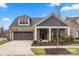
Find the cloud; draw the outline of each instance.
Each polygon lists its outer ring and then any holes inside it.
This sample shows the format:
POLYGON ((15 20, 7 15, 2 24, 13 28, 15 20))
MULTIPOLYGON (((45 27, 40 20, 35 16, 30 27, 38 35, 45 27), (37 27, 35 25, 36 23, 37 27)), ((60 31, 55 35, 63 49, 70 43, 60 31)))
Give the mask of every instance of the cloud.
POLYGON ((6 8, 9 7, 5 4, 7 3, 0 3, 0 8, 6 8))
POLYGON ((44 14, 40 15, 40 17, 45 17, 46 15, 47 14, 44 14))
POLYGON ((74 4, 71 6, 65 6, 61 8, 61 12, 64 11, 74 10, 79 9, 79 4, 74 4))
POLYGON ((53 3, 49 4, 50 7, 58 5, 56 6, 58 6, 61 4, 59 3, 53 3))
POLYGON ((3 20, 1 21, 9 21, 11 19, 7 17, 5 17, 1 19, 3 20))

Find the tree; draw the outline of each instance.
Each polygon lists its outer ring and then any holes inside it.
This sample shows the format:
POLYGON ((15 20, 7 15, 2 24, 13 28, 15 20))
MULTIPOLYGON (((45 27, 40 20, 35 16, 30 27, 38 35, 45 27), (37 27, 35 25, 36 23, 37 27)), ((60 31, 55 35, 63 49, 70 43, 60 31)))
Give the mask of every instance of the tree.
MULTIPOLYGON (((58 19, 60 16, 60 9, 59 5, 61 5, 59 3, 55 3, 52 5, 54 5, 56 9, 56 14, 58 15, 58 19)), ((59 45, 59 28, 57 30, 57 49, 59 45)), ((58 24, 59 27, 59 22, 59 20, 57 24, 58 24)))
POLYGON ((3 27, 0 27, 0 37, 3 37, 3 27))

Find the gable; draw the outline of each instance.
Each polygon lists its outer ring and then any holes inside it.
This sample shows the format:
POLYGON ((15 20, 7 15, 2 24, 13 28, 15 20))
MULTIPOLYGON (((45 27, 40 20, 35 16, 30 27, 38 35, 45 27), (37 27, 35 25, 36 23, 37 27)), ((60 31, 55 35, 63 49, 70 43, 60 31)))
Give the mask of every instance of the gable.
POLYGON ((41 23, 36 26, 67 26, 67 25, 53 16, 50 17, 41 23), (58 25, 58 23, 59 23, 59 24, 58 25))

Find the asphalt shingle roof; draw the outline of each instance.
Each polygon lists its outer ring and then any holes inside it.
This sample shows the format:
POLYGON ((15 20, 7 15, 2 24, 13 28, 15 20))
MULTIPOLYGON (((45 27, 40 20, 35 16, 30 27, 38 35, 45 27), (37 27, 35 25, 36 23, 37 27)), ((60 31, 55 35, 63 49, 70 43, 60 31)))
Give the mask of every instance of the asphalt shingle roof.
POLYGON ((37 18, 30 18, 30 17, 26 15, 22 15, 22 16, 17 17, 10 26, 11 27, 19 27, 18 24, 18 19, 21 18, 26 18, 26 21, 28 17, 30 20, 30 26, 32 26, 44 18, 39 18, 41 17, 37 18))

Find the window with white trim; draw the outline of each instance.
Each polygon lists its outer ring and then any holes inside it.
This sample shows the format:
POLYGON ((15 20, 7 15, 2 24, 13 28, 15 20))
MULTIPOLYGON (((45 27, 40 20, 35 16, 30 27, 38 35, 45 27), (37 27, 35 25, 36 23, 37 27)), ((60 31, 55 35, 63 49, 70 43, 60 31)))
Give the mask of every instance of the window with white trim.
POLYGON ((29 19, 18 19, 18 25, 21 26, 29 26, 29 19))

